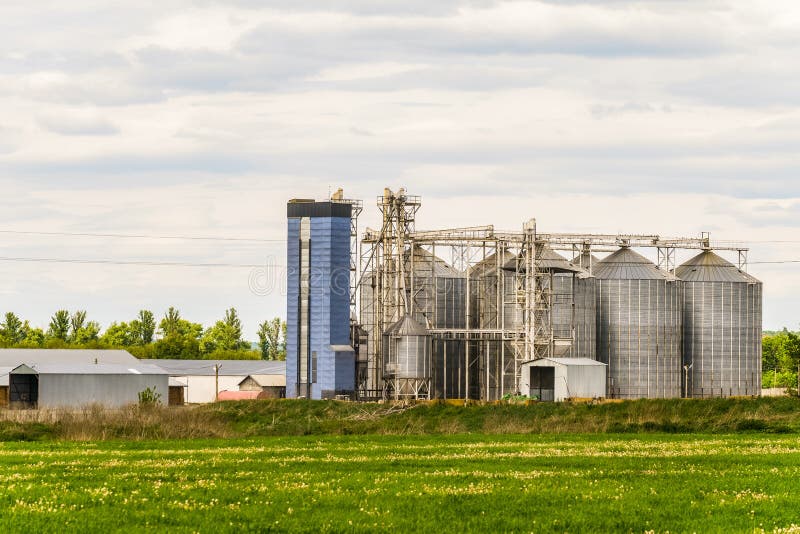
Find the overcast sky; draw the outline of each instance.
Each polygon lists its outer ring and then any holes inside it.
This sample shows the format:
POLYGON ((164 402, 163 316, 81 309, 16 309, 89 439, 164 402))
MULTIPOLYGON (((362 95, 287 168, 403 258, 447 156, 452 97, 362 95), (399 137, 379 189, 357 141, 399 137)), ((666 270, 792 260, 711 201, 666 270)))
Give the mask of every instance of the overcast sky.
POLYGON ((800 68, 800 2, 715 0, 510 2, 430 0, 270 1, 23 1, 4 0, 0 10, 0 311, 12 310, 43 328, 56 308, 83 309, 105 326, 113 320, 129 320, 143 307, 160 314, 176 305, 187 319, 210 324, 232 305, 240 310, 250 339, 259 320, 286 313, 280 286, 267 296, 251 291, 249 268, 72 264, 8 261, 14 258, 249 264, 285 263, 285 202, 292 197, 325 198, 331 189, 344 186, 347 196, 366 199, 365 224, 375 224, 374 200, 385 186, 404 187, 424 198, 418 228, 490 224, 513 230, 533 216, 543 231, 626 232, 690 237, 709 230, 715 239, 750 244, 751 273, 765 282, 765 329, 799 326, 800 264, 756 264, 779 260, 800 260, 800 68), (256 238, 264 242, 108 238, 19 234, 8 231, 256 238))

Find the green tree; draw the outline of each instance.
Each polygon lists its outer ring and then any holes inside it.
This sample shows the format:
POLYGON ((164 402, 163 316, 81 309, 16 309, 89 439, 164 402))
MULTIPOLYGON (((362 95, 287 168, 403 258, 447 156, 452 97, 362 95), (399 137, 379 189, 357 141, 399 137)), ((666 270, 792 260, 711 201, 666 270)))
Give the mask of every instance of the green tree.
POLYGON ((152 357, 163 359, 196 359, 200 358, 199 341, 195 339, 174 335, 160 339, 153 344, 152 357))
POLYGON ((119 323, 114 322, 110 325, 107 328, 100 339, 103 344, 112 347, 128 347, 135 344, 135 339, 128 323, 123 322, 119 323))
POLYGON ((266 360, 285 360, 285 332, 286 324, 277 317, 269 321, 265 321, 259 325, 257 334, 259 338, 259 342, 262 358, 266 360))
POLYGON ((80 310, 73 313, 70 319, 70 338, 74 341, 80 331, 85 327, 87 315, 86 311, 80 310))
POLYGON ((167 311, 159 326, 163 338, 166 337, 179 334, 179 330, 182 322, 179 311, 173 307, 170 307, 167 311))
POLYGON ((94 321, 89 321, 71 334, 71 339, 74 344, 79 345, 85 345, 99 340, 99 336, 101 329, 100 324, 94 321))
POLYGON ((0 342, 6 345, 13 346, 17 345, 25 339, 25 324, 12 312, 6 313, 4 322, 0 324, 0 342))
POLYGON ((153 342, 156 327, 156 323, 154 315, 150 310, 140 310, 137 320, 138 330, 138 336, 139 340, 142 345, 147 345, 153 342))
POLYGON ((159 328, 162 338, 155 342, 153 348, 153 357, 158 358, 193 359, 200 356, 200 339, 203 334, 203 328, 201 324, 190 322, 181 318, 178 309, 170 307, 160 323, 159 328))
POLYGON ((763 372, 762 383, 763 387, 784 387, 788 385, 797 385, 798 365, 800 365, 800 335, 795 332, 791 332, 784 328, 781 332, 765 334, 762 339, 762 368, 763 372))
POLYGON ((24 322, 23 329, 25 336, 23 340, 16 345, 21 348, 39 348, 44 346, 46 338, 44 331, 40 328, 32 328, 27 321, 24 322))
POLYGON ((230 352, 250 350, 250 344, 242 340, 242 328, 241 321, 235 308, 226 309, 223 320, 217 322, 211 327, 206 330, 200 340, 200 350, 202 354, 209 355, 215 352, 230 352))
POLYGON ((70 315, 67 310, 59 310, 52 316, 47 333, 47 337, 65 342, 68 340, 71 326, 70 315))
POLYGON ((230 330, 235 342, 242 344, 242 328, 241 321, 235 308, 232 307, 225 312, 224 322, 230 330))

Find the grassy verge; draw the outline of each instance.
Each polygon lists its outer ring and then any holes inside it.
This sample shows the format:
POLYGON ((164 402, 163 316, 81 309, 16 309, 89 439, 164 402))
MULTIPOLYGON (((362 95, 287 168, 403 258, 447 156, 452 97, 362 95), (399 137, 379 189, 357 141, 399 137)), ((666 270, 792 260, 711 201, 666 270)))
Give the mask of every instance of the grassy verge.
POLYGON ((246 436, 352 434, 441 434, 484 433, 488 434, 665 432, 672 433, 728 433, 746 431, 758 431, 776 433, 791 433, 800 431, 800 400, 792 398, 764 398, 760 399, 666 400, 650 400, 597 404, 542 403, 530 405, 510 404, 459 406, 444 404, 423 404, 405 409, 389 405, 321 402, 271 401, 260 403, 223 403, 208 407, 240 434, 246 436))
POLYGON ((627 532, 796 532, 800 495, 795 489, 800 470, 800 443, 795 437, 758 435, 700 436, 671 435, 611 436, 594 435, 476 436, 342 436, 263 438, 188 441, 0 444, 0 532, 126 532, 147 530, 177 532, 627 532))
POLYGON ((759 399, 670 400, 647 400, 599 404, 551 404, 517 405, 511 404, 456 406, 445 404, 423 404, 407 407, 384 404, 365 404, 325 401, 262 401, 228 402, 205 406, 177 408, 141 408, 134 406, 121 410, 106 410, 93 406, 79 411, 0 411, 0 441, 76 440, 89 441, 116 439, 187 439, 229 437, 374 434, 397 435, 508 434, 621 433, 703 433, 719 434, 745 432, 782 433, 800 433, 800 400, 793 398, 763 398, 759 399))

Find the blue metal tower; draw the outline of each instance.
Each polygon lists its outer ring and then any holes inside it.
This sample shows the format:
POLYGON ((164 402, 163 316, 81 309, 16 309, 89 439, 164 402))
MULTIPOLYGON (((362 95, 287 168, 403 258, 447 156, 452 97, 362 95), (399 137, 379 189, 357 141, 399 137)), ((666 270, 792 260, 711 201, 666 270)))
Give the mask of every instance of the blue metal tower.
POLYGON ((355 356, 350 339, 350 250, 352 206, 346 203, 291 200, 287 207, 288 223, 287 272, 287 326, 286 397, 294 398, 326 399, 341 395, 353 396, 355 388, 355 356))

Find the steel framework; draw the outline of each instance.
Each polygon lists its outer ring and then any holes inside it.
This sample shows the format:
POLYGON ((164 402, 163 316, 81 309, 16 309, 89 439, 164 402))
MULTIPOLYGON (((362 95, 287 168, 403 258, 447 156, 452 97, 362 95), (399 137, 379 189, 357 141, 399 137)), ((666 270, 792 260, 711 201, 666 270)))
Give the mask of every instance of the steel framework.
POLYGON ((708 233, 696 238, 664 238, 658 235, 622 234, 539 233, 535 219, 530 219, 519 232, 496 231, 492 225, 427 231, 416 231, 416 216, 421 206, 421 197, 408 195, 402 188, 396 194, 387 188, 376 203, 383 217, 381 230, 366 229, 361 240, 359 287, 363 294, 359 314, 360 323, 369 333, 368 351, 369 377, 358 385, 360 399, 386 398, 386 386, 383 382, 381 333, 405 314, 421 313, 428 321, 427 325, 435 344, 443 346, 444 375, 448 375, 448 364, 458 366, 458 388, 443 380, 443 392, 429 388, 430 394, 451 398, 495 399, 518 390, 522 362, 553 356, 558 347, 571 342, 569 338, 557 337, 553 330, 552 316, 554 293, 553 270, 543 266, 543 254, 548 249, 572 252, 575 265, 592 273, 592 252, 611 252, 623 246, 656 249, 659 268, 670 271, 675 269, 677 250, 724 250, 738 252, 738 268, 746 270, 748 248, 736 246, 713 246, 708 233), (435 314, 441 303, 425 301, 437 297, 435 277, 436 262, 448 262, 465 286, 462 320, 445 325, 435 314), (474 274, 479 266, 489 277, 491 287, 477 279, 474 274), (508 309, 521 309, 521 322, 509 317, 508 309), (508 291, 506 271, 512 273, 514 291, 508 291), (423 268, 431 273, 430 277, 414 276, 423 268), (428 253, 423 257, 413 251, 420 249, 428 253))

